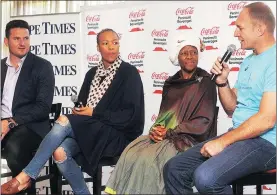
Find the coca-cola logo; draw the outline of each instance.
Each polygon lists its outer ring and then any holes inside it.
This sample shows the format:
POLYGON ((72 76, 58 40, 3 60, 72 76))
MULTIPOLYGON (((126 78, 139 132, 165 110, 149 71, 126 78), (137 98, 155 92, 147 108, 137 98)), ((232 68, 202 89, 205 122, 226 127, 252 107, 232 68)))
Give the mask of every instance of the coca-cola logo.
POLYGON ((202 36, 207 35, 214 35, 218 34, 219 30, 219 27, 216 26, 210 29, 206 29, 204 27, 201 31, 201 34, 202 36))
POLYGON ((92 55, 87 55, 87 61, 90 62, 96 62, 100 61, 100 55, 99 54, 96 54, 92 55))
POLYGON ((146 10, 147 9, 142 9, 138 11, 132 11, 129 15, 130 20, 132 18, 140 18, 145 16, 146 10))
POLYGON ((169 73, 163 72, 159 74, 155 72, 153 72, 151 77, 152 79, 165 80, 169 78, 169 73))
POLYGON ((145 55, 145 52, 143 51, 141 51, 137 53, 131 53, 128 55, 128 59, 131 60, 139 59, 143 59, 145 55))
POLYGON ((164 30, 157 31, 155 28, 152 32, 151 36, 154 37, 154 36, 157 37, 167 37, 168 36, 168 32, 170 31, 164 29, 164 30))
POLYGON ((239 10, 243 8, 247 3, 248 2, 243 1, 241 2, 236 3, 238 2, 231 2, 228 6, 228 10, 239 10))
POLYGON ((100 21, 100 15, 96 15, 92 16, 88 15, 86 18, 86 22, 96 22, 100 21))
POLYGON ((192 15, 194 11, 194 7, 187 7, 189 8, 181 9, 183 8, 178 8, 176 11, 176 15, 192 15))
POLYGON ((151 118, 151 121, 154 122, 157 120, 157 115, 153 114, 151 118))
POLYGON ((240 49, 235 50, 232 55, 233 56, 245 56, 246 55, 246 51, 242 49, 238 48, 240 49))

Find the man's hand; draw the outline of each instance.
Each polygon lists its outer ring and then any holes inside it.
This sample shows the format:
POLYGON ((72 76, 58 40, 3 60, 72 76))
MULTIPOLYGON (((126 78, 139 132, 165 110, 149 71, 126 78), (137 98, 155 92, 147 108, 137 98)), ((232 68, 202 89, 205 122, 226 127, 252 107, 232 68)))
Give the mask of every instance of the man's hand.
POLYGON ((215 74, 216 75, 217 75, 216 79, 216 83, 219 84, 226 83, 227 81, 227 80, 230 70, 229 66, 225 63, 220 64, 221 59, 219 56, 216 61, 215 61, 213 66, 210 72, 215 74))
POLYGON ((151 130, 149 135, 150 139, 154 141, 154 142, 158 142, 162 141, 165 137, 166 133, 166 130, 164 126, 156 126, 151 129, 153 130, 151 130))
POLYGON ((200 151, 200 152, 203 156, 208 158, 214 156, 218 154, 222 151, 223 151, 225 147, 227 147, 226 143, 225 145, 224 143, 220 138, 216 138, 218 139, 212 140, 204 144, 200 151))
POLYGON ((80 110, 76 110, 75 106, 72 110, 72 113, 77 115, 81 115, 92 116, 93 110, 91 107, 85 106, 87 107, 82 107, 78 109, 80 110))
POLYGON ((10 131, 10 128, 8 126, 8 120, 1 120, 1 128, 2 126, 1 133, 1 141, 3 139, 6 134, 10 131))

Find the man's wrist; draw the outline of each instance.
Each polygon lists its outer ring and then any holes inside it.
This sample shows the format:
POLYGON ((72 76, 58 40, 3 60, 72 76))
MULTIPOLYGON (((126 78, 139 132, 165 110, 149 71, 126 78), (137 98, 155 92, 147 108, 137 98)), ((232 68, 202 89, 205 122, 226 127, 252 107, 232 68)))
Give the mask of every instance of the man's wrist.
POLYGON ((220 137, 219 136, 218 140, 224 147, 224 148, 230 145, 231 144, 227 141, 229 141, 228 138, 224 137, 226 136, 224 135, 220 137))
POLYGON ((234 137, 232 133, 232 131, 228 131, 228 132, 219 137, 218 139, 220 139, 220 140, 224 145, 226 147, 234 143, 236 141, 233 139, 234 137))
POLYGON ((218 84, 216 81, 216 85, 219 87, 225 87, 229 85, 229 83, 227 79, 224 83, 224 80, 222 83, 221 80, 218 84))
POLYGON ((14 127, 18 126, 18 125, 13 118, 9 118, 8 121, 8 125, 9 129, 13 129, 14 127))
POLYGON ((228 78, 223 79, 219 78, 217 78, 215 83, 218 84, 226 83, 228 80, 228 78))

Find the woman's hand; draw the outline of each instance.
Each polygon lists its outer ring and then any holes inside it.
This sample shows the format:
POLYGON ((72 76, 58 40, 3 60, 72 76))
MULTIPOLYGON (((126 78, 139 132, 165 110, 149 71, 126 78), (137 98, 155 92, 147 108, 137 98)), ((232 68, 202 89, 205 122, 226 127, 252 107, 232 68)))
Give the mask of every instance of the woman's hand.
POLYGON ((72 110, 72 113, 77 115, 81 115, 92 116, 93 110, 92 108, 87 106, 85 107, 81 106, 83 107, 78 108, 78 110, 76 110, 75 106, 72 110))
POLYGON ((166 133, 166 128, 163 126, 156 126, 151 129, 153 130, 151 130, 149 135, 150 139, 157 143, 158 142, 162 141, 165 137, 166 133))

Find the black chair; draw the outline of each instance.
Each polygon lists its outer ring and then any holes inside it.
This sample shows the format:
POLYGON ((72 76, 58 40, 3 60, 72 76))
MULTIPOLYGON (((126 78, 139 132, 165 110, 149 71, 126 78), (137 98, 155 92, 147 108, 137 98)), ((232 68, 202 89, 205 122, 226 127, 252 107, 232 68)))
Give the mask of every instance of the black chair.
POLYGON ((102 167, 105 166, 112 166, 116 165, 117 161, 118 161, 120 156, 116 157, 110 157, 102 158, 100 161, 96 170, 96 172, 92 179, 93 179, 93 194, 96 195, 101 195, 101 192, 104 191, 106 186, 104 185, 102 185, 102 167))
MULTIPOLYGON (((37 182, 43 181, 49 179, 50 181, 50 185, 51 191, 53 188, 53 192, 57 192, 56 183, 57 183, 55 175, 52 173, 56 173, 58 170, 55 164, 56 163, 53 163, 52 157, 50 157, 49 162, 49 173, 45 175, 41 176, 36 179, 36 183, 37 182)), ((62 104, 60 103, 56 103, 58 104, 52 104, 51 109, 51 111, 49 115, 49 123, 51 129, 54 123, 56 119, 57 120, 60 115, 61 111, 62 104)), ((36 186, 34 185, 32 185, 30 189, 27 191, 31 194, 36 194, 36 186)), ((6 173, 1 174, 1 178, 9 177, 12 176, 12 173, 10 172, 6 173)), ((1 152, 1 159, 5 159, 5 152, 3 149, 1 152)), ((34 151, 34 155, 35 153, 37 151, 34 151)))
POLYGON ((256 193, 257 195, 261 195, 262 193, 262 185, 271 184, 276 184, 276 169, 268 171, 266 171, 266 172, 254 173, 238 179, 232 183, 232 186, 234 195, 242 195, 243 193, 243 186, 251 186, 256 185, 256 193))
MULTIPOLYGON (((104 185, 102 185, 102 167, 105 166, 112 166, 116 165, 117 161, 119 160, 120 156, 116 156, 118 157, 106 157, 101 159, 97 167, 95 174, 92 178, 85 178, 85 182, 93 182, 93 195, 101 195, 101 192, 104 191, 106 186, 104 185)), ((219 109, 219 107, 216 107, 214 120, 211 126, 211 130, 210 133, 209 138, 215 137, 217 134, 217 121, 219 109)), ((60 173, 56 173, 57 179, 55 180, 58 180, 57 189, 58 187, 58 193, 56 194, 62 194, 62 185, 68 185, 68 183, 67 181, 63 179, 62 175, 60 173)))

